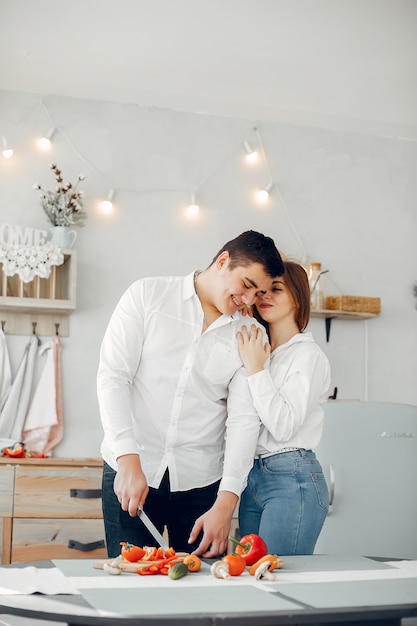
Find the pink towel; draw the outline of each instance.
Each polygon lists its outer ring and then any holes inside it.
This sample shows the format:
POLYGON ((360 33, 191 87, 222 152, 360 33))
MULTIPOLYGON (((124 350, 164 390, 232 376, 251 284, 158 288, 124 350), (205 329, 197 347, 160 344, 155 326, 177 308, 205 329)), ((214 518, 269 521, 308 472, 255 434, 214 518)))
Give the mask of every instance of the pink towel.
POLYGON ((61 365, 61 360, 62 344, 58 336, 53 337, 54 351, 55 388, 56 412, 57 421, 50 429, 47 444, 44 452, 45 456, 51 456, 53 448, 63 439, 63 399, 62 388, 61 365))

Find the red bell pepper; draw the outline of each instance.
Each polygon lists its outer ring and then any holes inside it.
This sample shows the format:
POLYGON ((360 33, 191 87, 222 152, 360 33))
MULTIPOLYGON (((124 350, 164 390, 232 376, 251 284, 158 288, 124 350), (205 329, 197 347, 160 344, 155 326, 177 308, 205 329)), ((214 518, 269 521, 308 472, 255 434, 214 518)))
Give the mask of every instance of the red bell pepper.
POLYGON ((268 554, 268 549, 266 543, 259 535, 253 534, 249 534, 242 537, 239 541, 233 537, 229 537, 229 540, 236 544, 235 552, 243 557, 249 567, 258 561, 259 559, 268 554))
POLYGON ((23 458, 27 455, 25 455, 25 450, 24 445, 20 443, 16 443, 13 447, 14 448, 7 448, 7 447, 2 450, 3 455, 12 458, 23 458))
POLYGON ((170 566, 174 564, 174 561, 178 561, 178 557, 179 556, 175 555, 168 558, 159 561, 155 563, 152 563, 148 566, 138 568, 137 572, 139 575, 168 574, 170 566))

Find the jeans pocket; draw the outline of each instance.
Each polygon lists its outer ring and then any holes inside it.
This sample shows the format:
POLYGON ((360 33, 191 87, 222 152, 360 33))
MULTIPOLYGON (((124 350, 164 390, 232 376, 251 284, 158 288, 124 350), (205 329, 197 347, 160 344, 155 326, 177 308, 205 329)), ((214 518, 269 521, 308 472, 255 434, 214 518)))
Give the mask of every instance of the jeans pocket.
POLYGON ((329 493, 327 484, 324 475, 321 471, 317 473, 312 473, 311 478, 316 491, 318 503, 327 514, 329 507, 329 493))

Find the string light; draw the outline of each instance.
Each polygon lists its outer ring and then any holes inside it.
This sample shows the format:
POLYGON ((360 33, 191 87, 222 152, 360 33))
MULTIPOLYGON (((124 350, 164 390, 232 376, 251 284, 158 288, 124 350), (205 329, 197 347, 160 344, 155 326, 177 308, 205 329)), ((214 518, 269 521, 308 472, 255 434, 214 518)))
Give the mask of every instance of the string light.
POLYGON ((189 205, 186 210, 186 213, 189 218, 195 218, 199 214, 200 208, 198 204, 196 204, 195 195, 193 192, 191 195, 191 201, 189 205))
POLYGON ((4 135, 2 138, 2 143, 3 147, 2 154, 4 158, 8 159, 12 157, 13 155, 13 149, 9 148, 7 142, 6 138, 4 135))
POLYGON ((105 214, 109 214, 112 212, 113 208, 113 201, 115 190, 111 189, 108 194, 107 199, 102 201, 100 204, 100 209, 101 213, 105 214))
MULTIPOLYGON (((285 213, 303 252, 303 263, 307 257, 303 243, 290 217, 286 204, 277 184, 273 182, 273 179, 259 130, 256 127, 251 130, 256 134, 258 150, 253 150, 249 142, 246 140, 242 142, 246 153, 246 159, 253 163, 256 159, 261 157, 268 175, 269 182, 263 189, 259 189, 256 193, 256 200, 262 204, 266 204, 270 197, 271 188, 274 188, 274 194, 285 213)), ((49 121, 51 127, 46 136, 43 143, 50 145, 51 140, 57 129, 61 133, 66 141, 80 160, 84 162, 99 177, 109 185, 110 180, 81 154, 64 130, 58 126, 52 118, 45 104, 42 101, 40 104, 44 111, 49 121)), ((99 204, 100 213, 110 215, 113 211, 113 201, 115 190, 111 189, 106 199, 99 204)), ((144 193, 167 191, 184 194, 185 190, 180 188, 155 188, 139 188, 131 189, 123 188, 127 191, 139 192, 144 193)), ((190 219, 194 219, 200 214, 200 207, 196 202, 194 192, 191 197, 191 202, 185 210, 186 216, 190 219)), ((13 150, 9 148, 5 136, 2 137, 3 149, 2 153, 4 158, 11 158, 13 155, 13 150)), ((197 191, 213 176, 213 171, 210 171, 198 184, 195 188, 197 191)), ((216 171, 236 153, 235 148, 232 154, 225 156, 223 162, 217 165, 214 171, 216 171)))
POLYGON ((50 149, 51 145, 51 141, 57 129, 53 127, 48 131, 47 135, 46 135, 39 139, 38 145, 41 150, 46 151, 50 149))
POLYGON ((252 164, 258 161, 259 157, 258 153, 255 149, 254 151, 248 142, 249 141, 244 141, 243 143, 246 153, 245 160, 250 163, 252 164))
POLYGON ((258 202, 262 204, 265 204, 268 200, 270 196, 270 192, 273 185, 271 180, 264 188, 257 191, 256 190, 255 196, 258 202))

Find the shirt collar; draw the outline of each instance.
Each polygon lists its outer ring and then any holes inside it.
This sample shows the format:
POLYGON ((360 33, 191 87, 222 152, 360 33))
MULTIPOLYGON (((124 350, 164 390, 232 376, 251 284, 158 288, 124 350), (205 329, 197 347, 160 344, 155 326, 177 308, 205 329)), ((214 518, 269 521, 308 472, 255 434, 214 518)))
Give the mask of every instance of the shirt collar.
POLYGON ((298 333, 285 343, 279 346, 273 352, 282 350, 280 349, 285 349, 295 343, 314 343, 314 340, 311 332, 305 332, 301 333, 298 333))
POLYGON ((184 277, 183 282, 183 299, 186 300, 190 299, 193 295, 197 295, 196 294, 194 286, 194 278, 195 272, 192 272, 192 273, 184 277))

